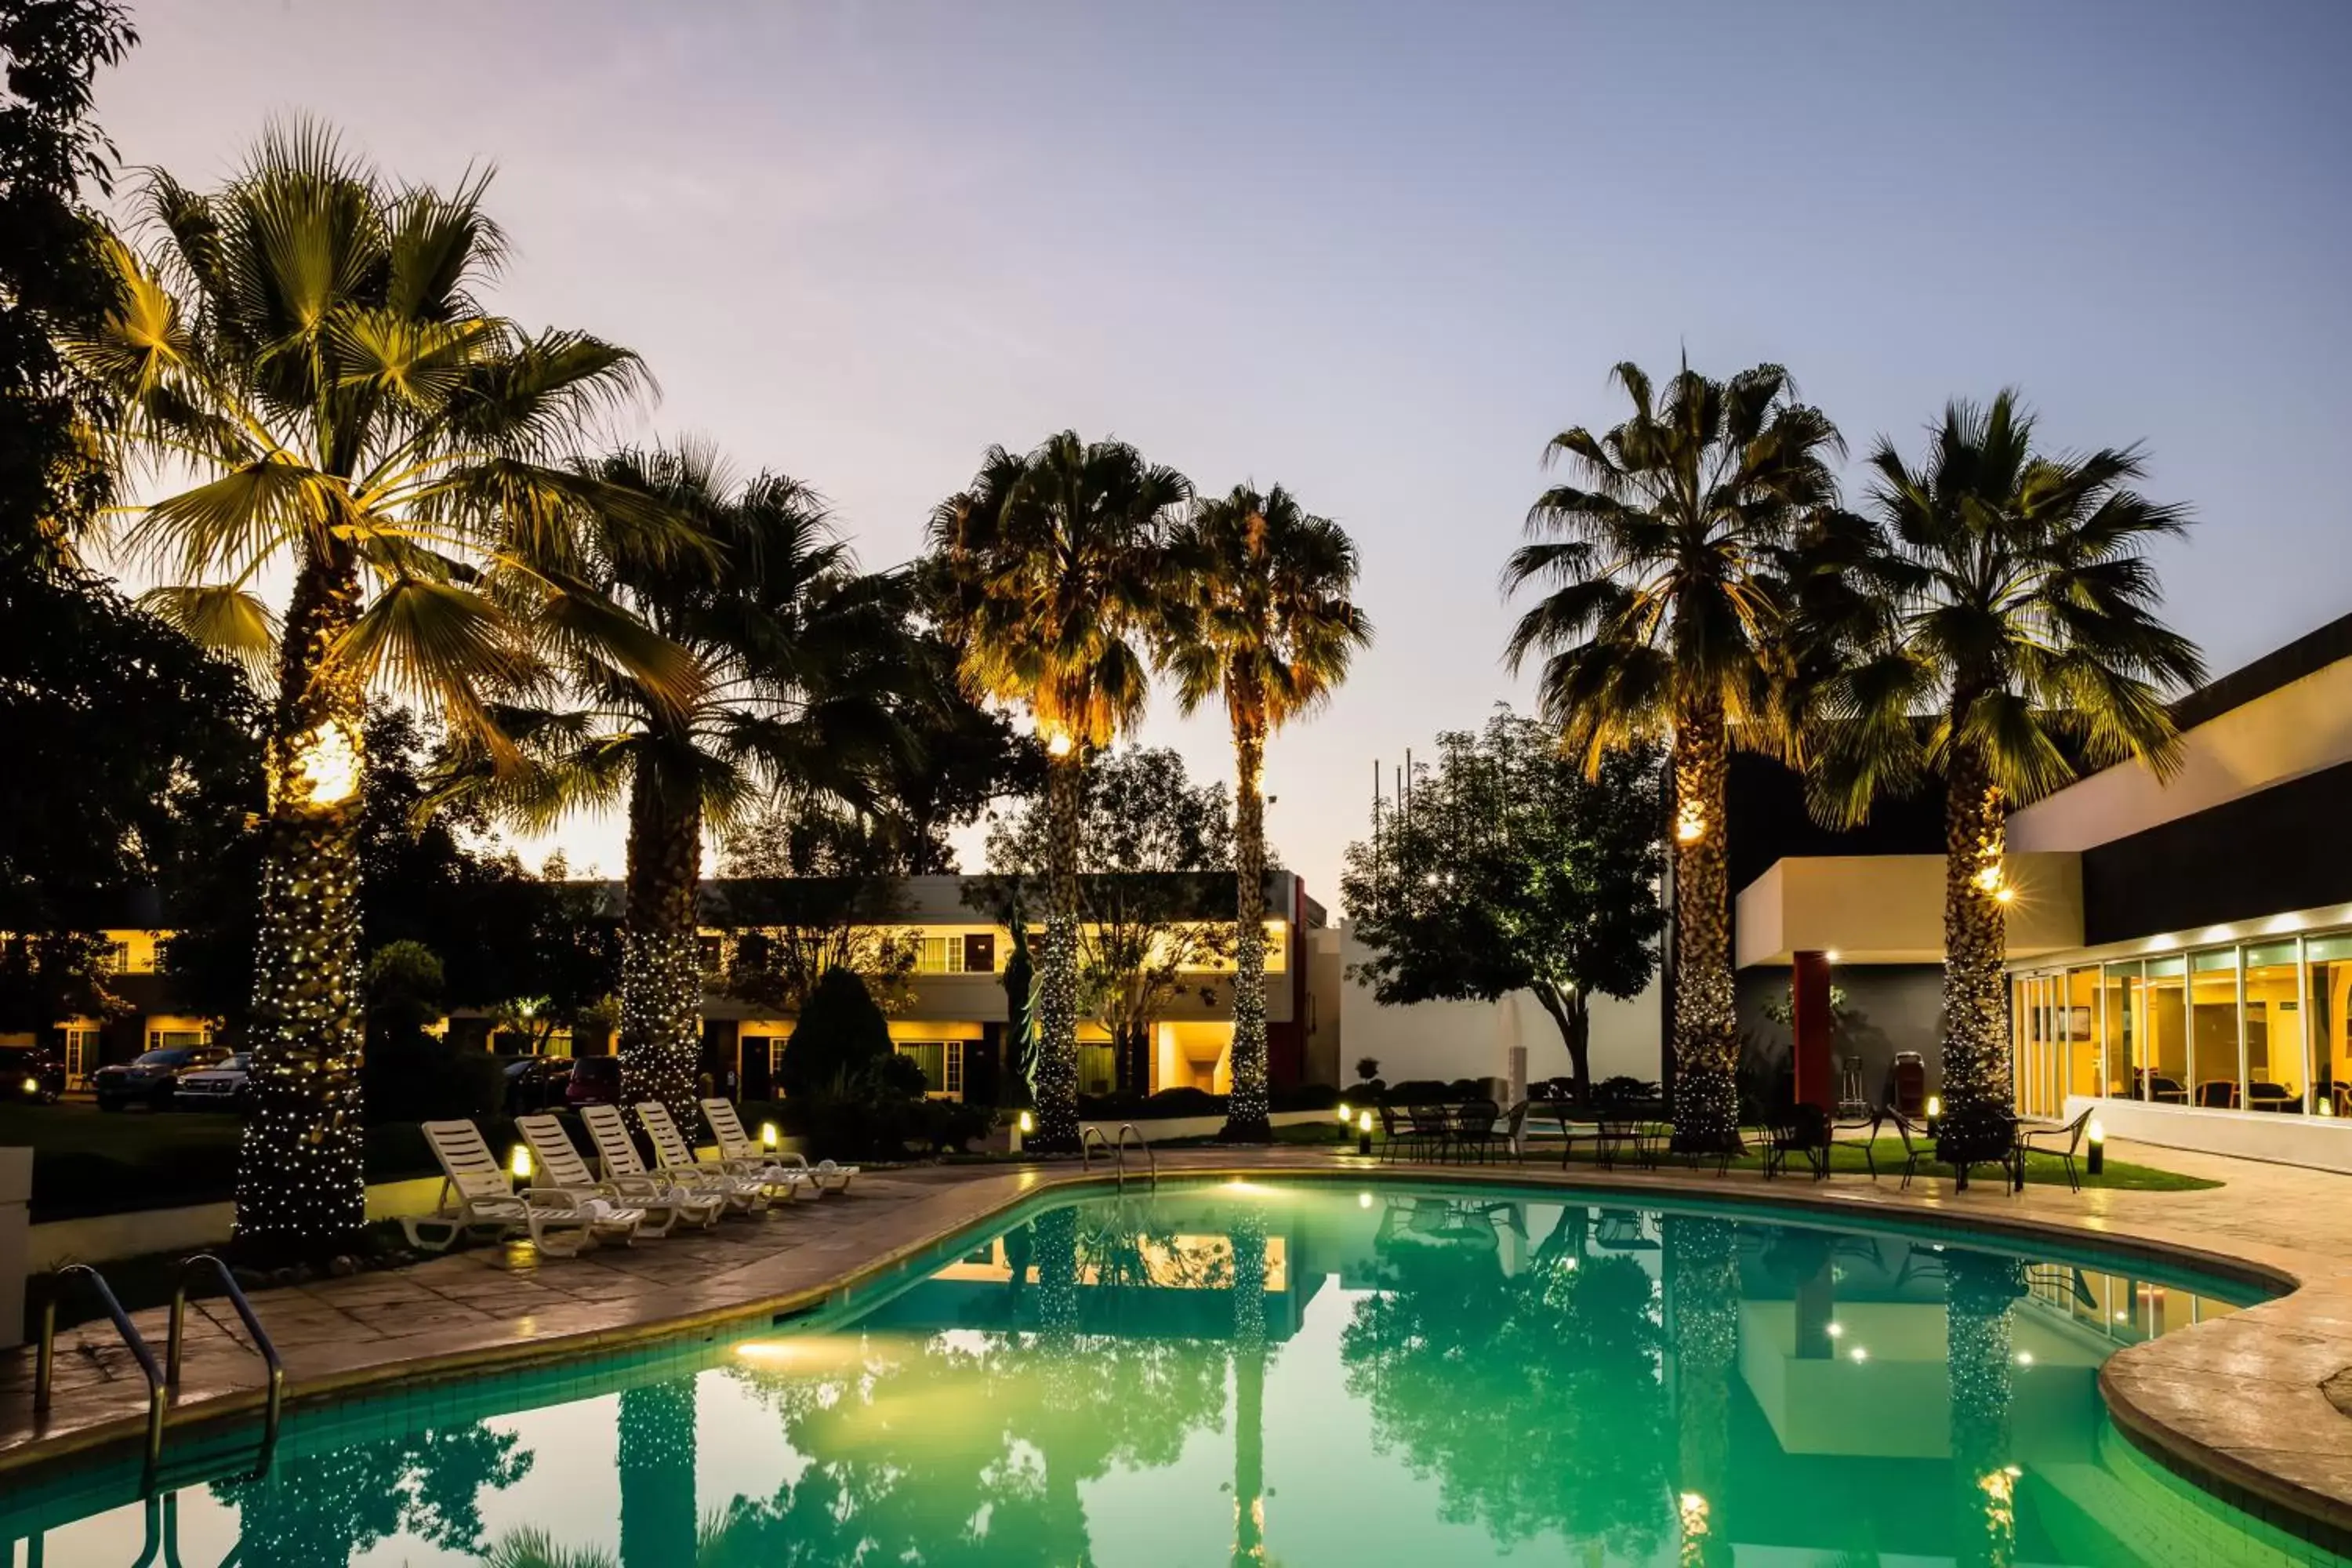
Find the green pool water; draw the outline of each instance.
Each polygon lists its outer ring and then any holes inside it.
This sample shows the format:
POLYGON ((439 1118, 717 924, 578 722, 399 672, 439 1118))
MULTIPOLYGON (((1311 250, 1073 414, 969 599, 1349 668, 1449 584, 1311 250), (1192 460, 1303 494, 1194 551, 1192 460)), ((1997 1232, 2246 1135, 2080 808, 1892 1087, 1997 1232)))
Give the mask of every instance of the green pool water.
POLYGON ((1770 1210, 1615 1206, 1596 1194, 1454 1188, 1216 1184, 1032 1206, 805 1317, 621 1355, 298 1411, 267 1477, 249 1480, 250 1431, 175 1433, 167 1490, 142 1504, 135 1469, 119 1464, 30 1476, 0 1492, 0 1534, 15 1564, 239 1563, 245 1568, 373 1564, 589 1565, 1386 1563, 2041 1564, 2300 1563, 2337 1560, 2194 1489, 2143 1457, 2107 1421, 2095 1385, 2098 1363, 2122 1346, 2244 1305, 2245 1289, 2094 1257, 2015 1253, 1948 1231, 1840 1228, 1770 1210))

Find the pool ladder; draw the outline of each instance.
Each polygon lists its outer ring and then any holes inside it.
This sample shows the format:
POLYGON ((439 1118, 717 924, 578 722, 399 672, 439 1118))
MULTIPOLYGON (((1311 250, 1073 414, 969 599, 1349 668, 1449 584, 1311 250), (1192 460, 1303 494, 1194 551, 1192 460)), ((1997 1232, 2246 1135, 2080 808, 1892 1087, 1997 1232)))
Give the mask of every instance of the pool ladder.
POLYGON ((1089 1123, 1083 1128, 1081 1141, 1082 1168, 1090 1169, 1092 1150, 1097 1144, 1103 1148, 1107 1156, 1114 1159, 1118 1188, 1123 1190, 1126 1174, 1125 1151, 1130 1136, 1146 1156, 1150 1185, 1155 1190, 1157 1185, 1156 1156, 1148 1141, 1133 1122, 1120 1124, 1115 1140, 1105 1136, 1097 1125, 1089 1123))
POLYGON ((89 1265, 72 1264, 57 1270, 57 1282, 44 1304, 37 1348, 33 1410, 36 1416, 46 1415, 52 1404, 58 1302, 65 1281, 75 1275, 86 1277, 147 1384, 148 1402, 144 1455, 146 1489, 152 1492, 161 1461, 167 1408, 179 1387, 183 1367, 185 1320, 191 1276, 208 1265, 242 1321, 268 1373, 264 1436, 253 1476, 257 1479, 269 1471, 279 1433, 286 1385, 284 1364, 271 1340, 225 1262, 207 1252, 188 1258, 182 1265, 171 1309, 164 1364, 159 1369, 152 1350, 100 1273, 89 1265))

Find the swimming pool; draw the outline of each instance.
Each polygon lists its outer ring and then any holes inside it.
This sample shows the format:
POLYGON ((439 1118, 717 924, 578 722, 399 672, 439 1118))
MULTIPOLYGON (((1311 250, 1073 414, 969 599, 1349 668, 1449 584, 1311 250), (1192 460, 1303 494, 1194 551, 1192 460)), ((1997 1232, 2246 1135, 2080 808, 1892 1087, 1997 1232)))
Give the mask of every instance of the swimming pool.
POLYGON ((1551 1190, 1221 1182, 1033 1205, 815 1312, 750 1331, 540 1369, 392 1392, 291 1416, 269 1475, 248 1480, 250 1432, 194 1428, 174 1450, 205 1457, 152 1507, 138 1503, 136 1470, 119 1465, 29 1476, 0 1496, 0 1533, 17 1563, 108 1565, 152 1561, 262 1568, 497 1563, 502 1568, 834 1563, 2276 1563, 2314 1561, 2316 1550, 2195 1489, 2145 1457, 2108 1423, 2095 1384, 2099 1363, 2121 1346, 2247 1304, 2247 1288, 2078 1253, 2005 1250, 1954 1233, 1551 1190))

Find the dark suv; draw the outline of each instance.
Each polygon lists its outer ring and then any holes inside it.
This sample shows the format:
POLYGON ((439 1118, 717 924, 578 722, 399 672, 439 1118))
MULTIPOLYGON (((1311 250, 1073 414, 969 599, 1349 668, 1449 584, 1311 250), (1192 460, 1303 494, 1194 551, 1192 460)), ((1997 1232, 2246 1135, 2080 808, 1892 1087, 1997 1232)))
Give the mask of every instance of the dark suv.
POLYGON ((91 1075, 91 1083, 100 1110, 115 1112, 134 1104, 160 1110, 173 1108, 180 1072, 190 1068, 210 1067, 226 1060, 230 1053, 221 1046, 161 1047, 145 1052, 131 1063, 104 1066, 91 1075))
POLYGON ((53 1103, 60 1097, 66 1081, 62 1059, 37 1046, 0 1045, 0 1100, 53 1103))

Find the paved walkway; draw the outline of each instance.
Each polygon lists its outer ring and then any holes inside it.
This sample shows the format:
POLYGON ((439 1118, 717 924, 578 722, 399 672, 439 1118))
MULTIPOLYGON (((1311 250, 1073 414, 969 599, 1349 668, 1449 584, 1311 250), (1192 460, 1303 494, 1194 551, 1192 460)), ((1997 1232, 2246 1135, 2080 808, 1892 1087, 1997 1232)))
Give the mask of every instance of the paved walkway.
MULTIPOLYGON (((1501 1179, 1888 1212, 2040 1234, 2094 1232, 2121 1243, 2198 1253, 2298 1287, 2282 1299, 2129 1348, 2108 1362, 2101 1384, 2120 1423, 2243 1492, 2253 1504, 2294 1511, 2352 1531, 2352 1176, 2116 1142, 2113 1157, 2223 1181, 2219 1189, 2168 1193, 2030 1186, 2018 1194, 1980 1178, 1967 1194, 1923 1177, 1909 1190, 1844 1174, 1825 1183, 1733 1173, 1559 1171, 1543 1163, 1472 1171, 1501 1179)), ((447 1375, 498 1363, 571 1355, 804 1305, 850 1279, 913 1257, 1032 1192, 1085 1180, 1076 1165, 931 1167, 861 1175, 853 1194, 571 1259, 541 1259, 524 1244, 438 1257, 404 1269, 257 1293, 253 1302, 285 1359, 295 1398, 314 1398, 396 1375, 447 1375)), ((144 1412, 143 1382, 102 1321, 60 1333, 56 1408, 39 1424, 31 1415, 32 1352, 0 1354, 0 1470, 138 1433, 144 1412)), ((193 1314, 178 1420, 259 1405, 263 1373, 226 1302, 202 1301, 193 1314)), ((1360 1182, 1370 1163, 1330 1151, 1172 1150, 1159 1156, 1162 1173, 1320 1172, 1360 1182)), ((140 1313, 139 1325, 162 1352, 165 1314, 140 1313)), ((1430 1174, 1430 1167, 1385 1165, 1382 1172, 1430 1174)))

